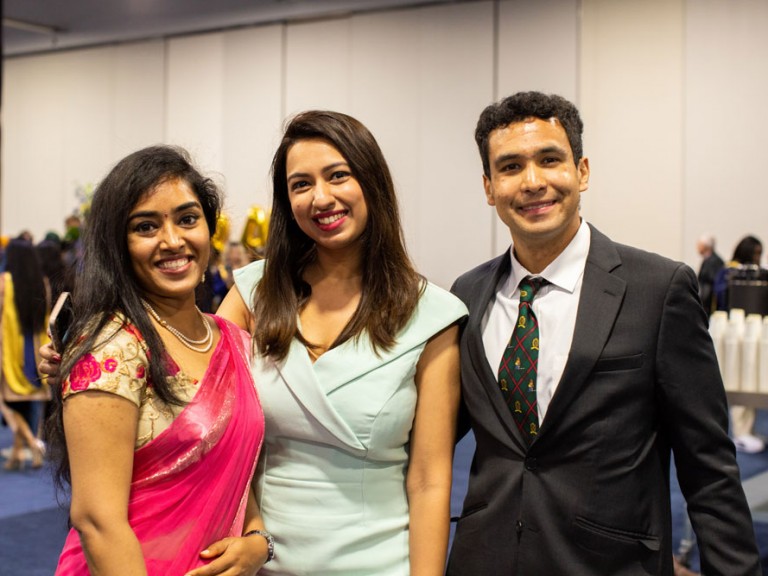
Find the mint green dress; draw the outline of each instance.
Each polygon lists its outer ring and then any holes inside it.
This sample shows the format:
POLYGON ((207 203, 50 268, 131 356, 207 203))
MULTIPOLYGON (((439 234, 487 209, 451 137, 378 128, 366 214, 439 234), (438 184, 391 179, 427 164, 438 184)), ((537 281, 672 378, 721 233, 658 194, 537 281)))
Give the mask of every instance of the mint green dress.
MULTIPOLYGON (((429 338, 467 314, 466 306, 450 293, 429 283, 409 324, 402 330, 393 349, 376 356, 366 335, 327 351, 313 364, 304 346, 295 339, 286 360, 278 364, 257 356, 252 371, 263 406, 267 426, 256 480, 258 501, 266 527, 275 537, 275 559, 260 570, 259 575, 304 576, 404 576, 409 574, 409 516, 405 484, 409 437, 415 412, 417 394, 414 378, 418 360, 429 338)), ((253 289, 263 273, 263 262, 256 262, 235 272, 236 285, 245 302, 251 302, 253 289)))

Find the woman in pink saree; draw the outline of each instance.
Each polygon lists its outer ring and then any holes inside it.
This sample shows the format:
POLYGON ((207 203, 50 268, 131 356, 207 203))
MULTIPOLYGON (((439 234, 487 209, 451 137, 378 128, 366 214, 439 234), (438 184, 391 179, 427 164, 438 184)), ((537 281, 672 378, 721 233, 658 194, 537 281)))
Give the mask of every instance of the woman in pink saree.
POLYGON ((249 343, 247 334, 225 319, 202 314, 195 305, 195 289, 206 269, 220 201, 215 185, 192 167, 184 151, 160 145, 137 152, 120 161, 97 188, 87 222, 83 258, 74 293, 75 321, 64 349, 61 373, 64 377, 51 425, 51 442, 59 478, 72 487, 71 518, 73 526, 60 557, 56 575, 253 575, 272 556, 272 538, 264 529, 250 486, 263 436, 264 419, 248 365, 249 343))

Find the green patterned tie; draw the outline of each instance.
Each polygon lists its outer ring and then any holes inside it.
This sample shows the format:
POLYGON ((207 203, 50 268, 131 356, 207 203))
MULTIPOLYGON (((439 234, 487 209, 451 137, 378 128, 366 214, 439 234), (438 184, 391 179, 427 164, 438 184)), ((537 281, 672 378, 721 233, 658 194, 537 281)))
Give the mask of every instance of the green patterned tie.
POLYGON ((546 281, 541 278, 527 276, 520 283, 520 298, 518 319, 509 342, 503 354, 498 373, 499 384, 506 401, 513 414, 516 423, 529 446, 538 432, 537 396, 536 389, 539 347, 539 333, 538 322, 533 312, 532 303, 536 293, 546 281))

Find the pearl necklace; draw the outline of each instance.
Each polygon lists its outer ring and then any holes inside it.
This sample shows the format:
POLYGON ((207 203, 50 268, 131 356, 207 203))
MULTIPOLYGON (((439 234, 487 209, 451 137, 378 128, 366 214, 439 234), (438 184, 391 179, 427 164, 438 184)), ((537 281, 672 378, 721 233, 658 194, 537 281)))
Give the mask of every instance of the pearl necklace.
POLYGON ((149 303, 142 299, 141 302, 150 315, 163 327, 173 335, 186 347, 196 352, 205 353, 211 349, 213 342, 213 333, 209 323, 197 306, 195 308, 200 316, 206 330, 206 336, 199 340, 194 340, 187 337, 178 330, 163 319, 159 315, 149 303))

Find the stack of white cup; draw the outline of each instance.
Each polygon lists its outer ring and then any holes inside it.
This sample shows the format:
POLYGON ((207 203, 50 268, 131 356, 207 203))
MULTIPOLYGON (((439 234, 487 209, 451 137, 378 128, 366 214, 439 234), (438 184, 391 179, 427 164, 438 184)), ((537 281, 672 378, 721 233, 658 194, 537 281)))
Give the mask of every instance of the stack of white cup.
POLYGON ((758 314, 746 315, 743 309, 731 309, 730 313, 718 310, 711 316, 709 329, 713 340, 724 384, 725 390, 768 394, 768 316, 763 317, 758 314))

